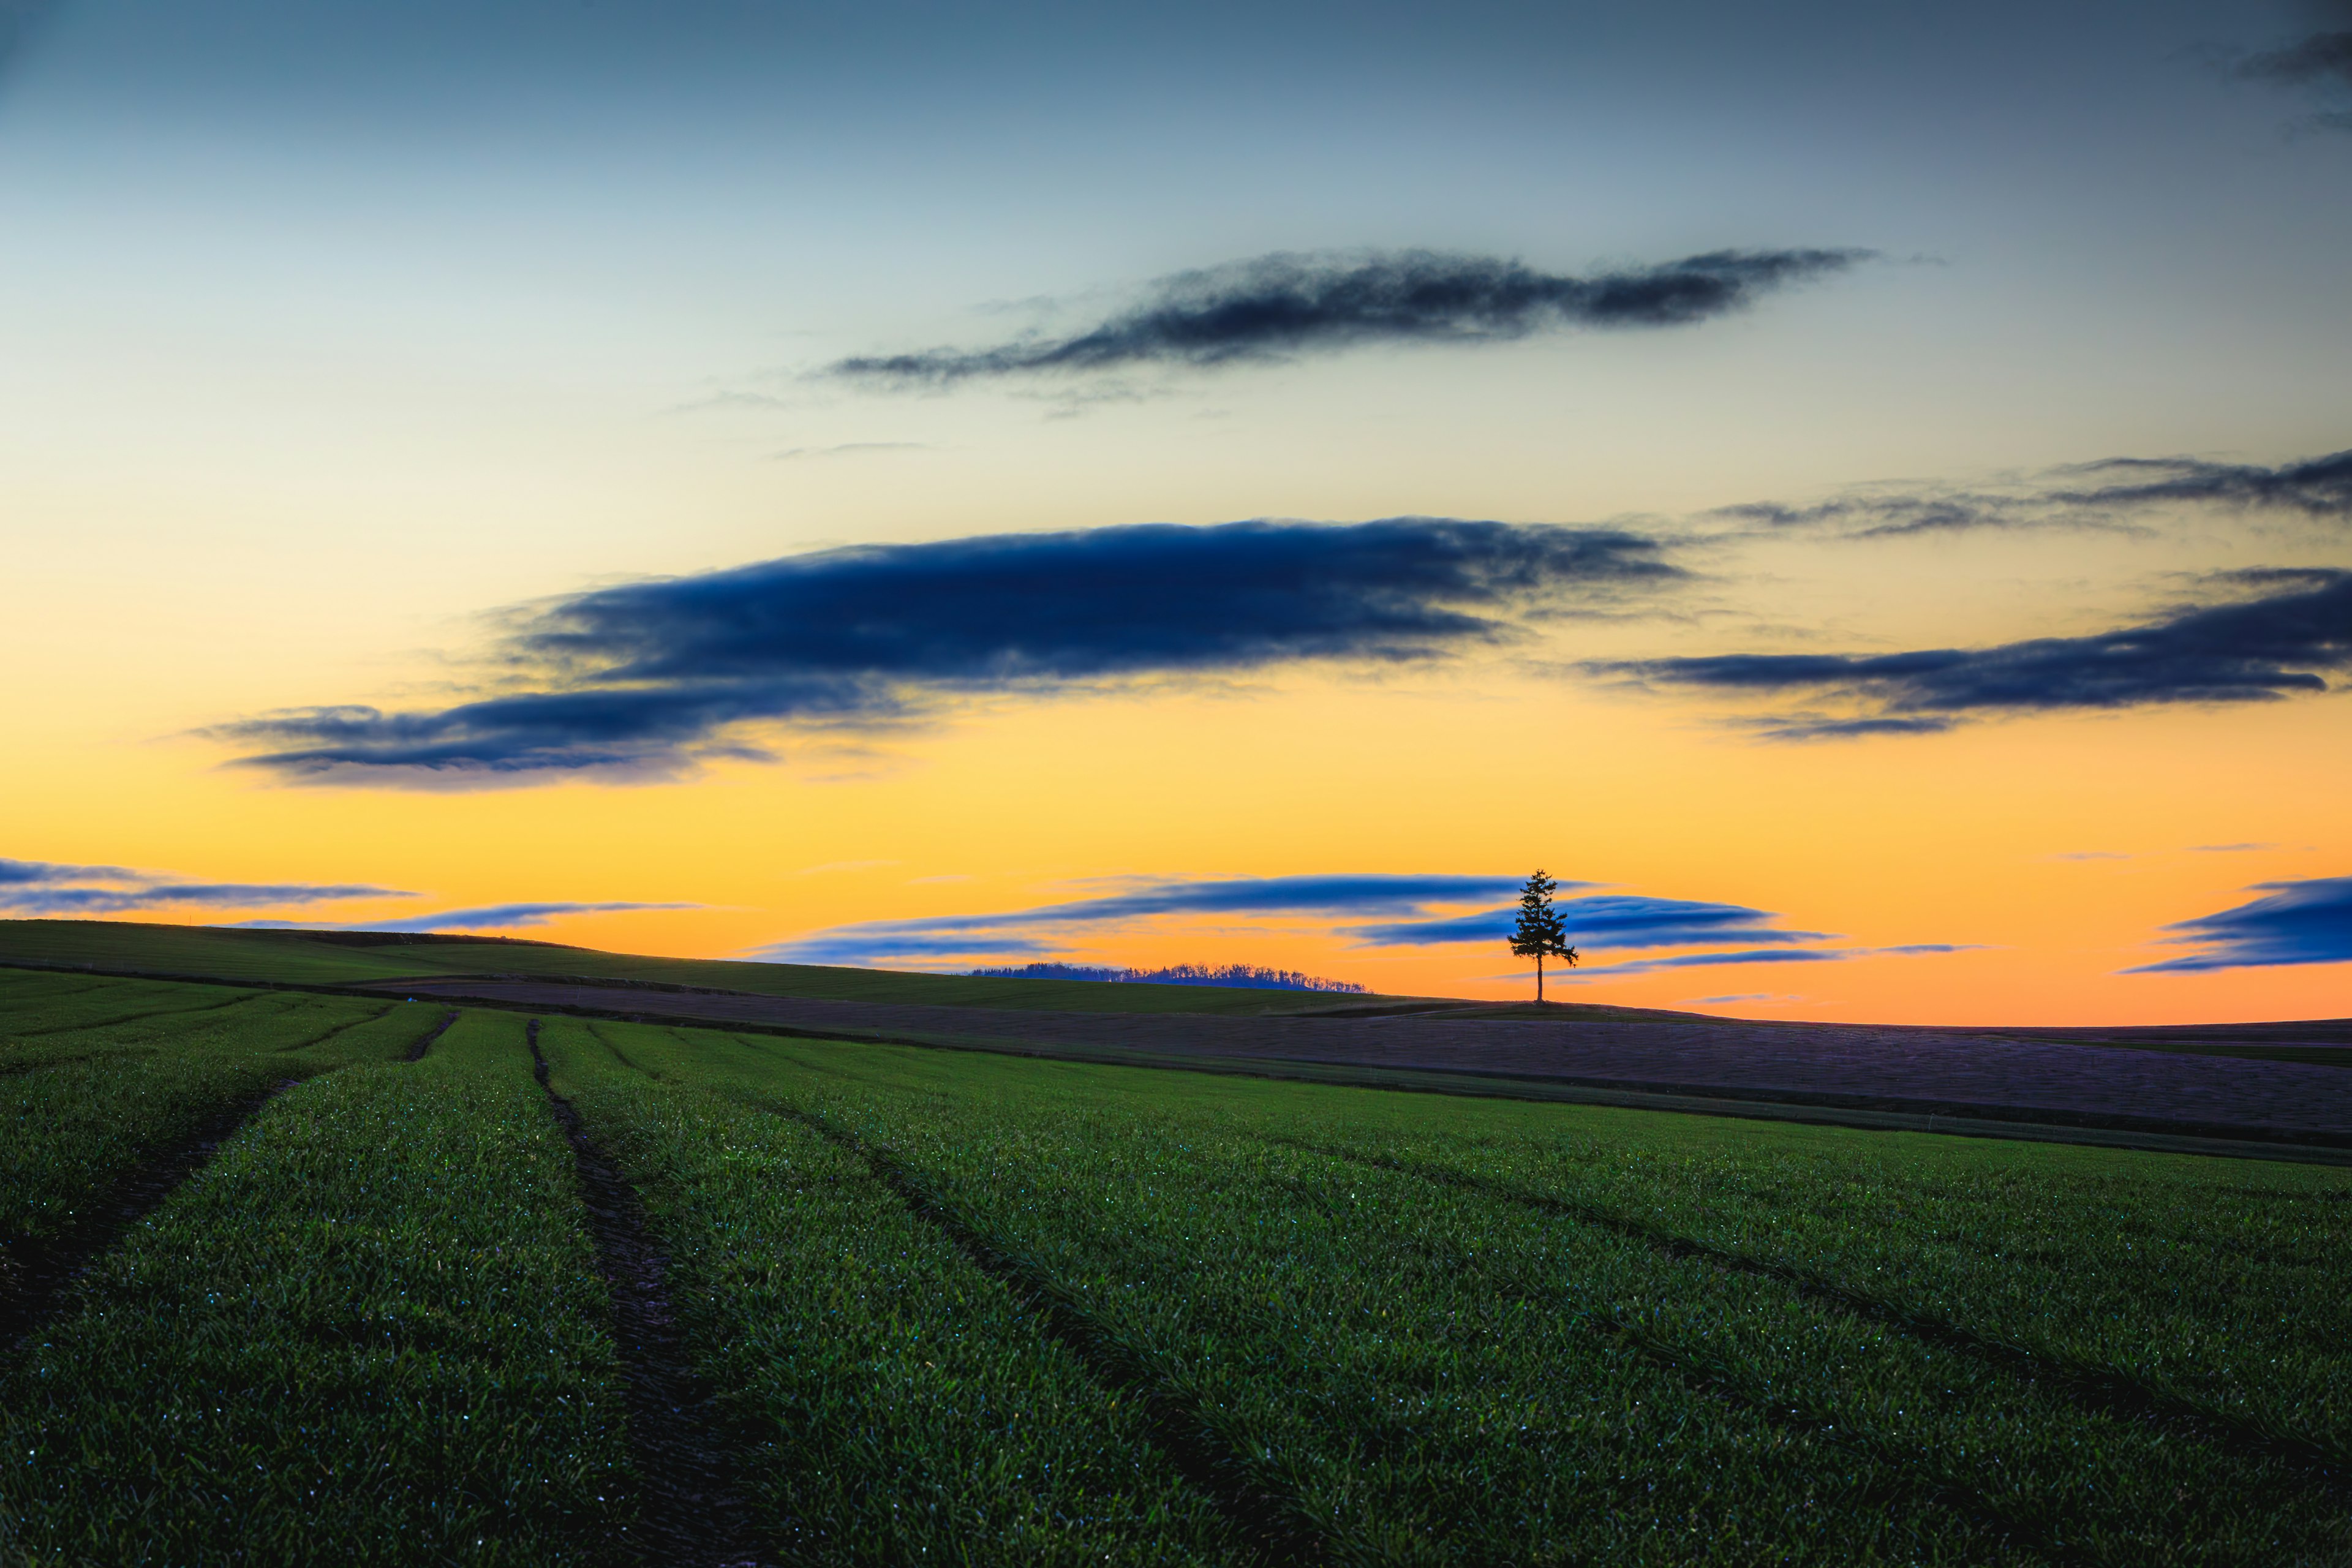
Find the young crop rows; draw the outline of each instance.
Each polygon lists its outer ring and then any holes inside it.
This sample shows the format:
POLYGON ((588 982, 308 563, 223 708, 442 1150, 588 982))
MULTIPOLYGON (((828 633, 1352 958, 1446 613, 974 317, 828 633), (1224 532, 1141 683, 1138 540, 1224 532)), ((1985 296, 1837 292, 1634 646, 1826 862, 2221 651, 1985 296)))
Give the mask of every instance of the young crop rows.
POLYGON ((2352 1553, 2352 1172, 1307 1086, 324 996, 0 970, 0 1564, 256 1563, 2347 1563, 2352 1553))

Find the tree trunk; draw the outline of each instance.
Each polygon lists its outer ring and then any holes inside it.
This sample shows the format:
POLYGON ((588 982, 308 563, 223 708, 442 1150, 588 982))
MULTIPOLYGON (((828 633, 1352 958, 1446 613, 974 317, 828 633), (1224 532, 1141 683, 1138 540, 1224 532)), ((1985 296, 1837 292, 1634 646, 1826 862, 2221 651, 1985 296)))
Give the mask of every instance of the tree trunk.
POLYGON ((1538 983, 1537 1004, 1539 1007, 1543 1002, 1543 957, 1541 953, 1537 953, 1538 968, 1538 983))

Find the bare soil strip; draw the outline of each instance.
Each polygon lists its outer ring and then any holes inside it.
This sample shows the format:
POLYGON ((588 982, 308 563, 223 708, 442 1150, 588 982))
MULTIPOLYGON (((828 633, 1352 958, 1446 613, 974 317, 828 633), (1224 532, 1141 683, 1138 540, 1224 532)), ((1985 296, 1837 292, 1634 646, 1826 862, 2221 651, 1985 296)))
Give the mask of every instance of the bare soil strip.
POLYGON ((748 1510, 733 1485, 731 1458, 712 1435, 719 1418, 711 1392, 698 1376, 667 1290, 667 1261, 648 1237, 637 1196, 618 1169, 588 1136, 574 1107, 551 1089, 549 1065, 538 1046, 539 1020, 528 1026, 535 1076, 574 1152, 579 1192, 612 1304, 613 1328, 626 1385, 632 1459, 643 1492, 637 1551, 644 1561, 668 1568, 758 1568, 769 1560, 755 1545, 748 1510))
POLYGON ((147 1161, 125 1177, 72 1229, 53 1238, 0 1243, 0 1349, 10 1348, 38 1328, 57 1306, 61 1293, 94 1259, 205 1165, 222 1145, 271 1098, 303 1080, 289 1078, 218 1112, 192 1137, 147 1161))
POLYGON ((1901 1124, 1925 1118, 1933 1131, 2066 1138, 2086 1129, 2103 1142, 2126 1134, 2136 1146, 2167 1146, 2191 1139, 2275 1145, 2289 1159, 2311 1149, 2352 1153, 2352 1068, 1895 1027, 1738 1022, 1508 1021, 1404 1017, 1358 1019, 1078 1014, 824 1001, 720 994, 641 994, 608 987, 488 977, 404 984, 404 994, 588 1016, 773 1030, 814 1037, 950 1047, 1148 1066, 1296 1076, 1411 1079, 1392 1086, 1559 1097, 1671 1097, 1734 1114, 1826 1116, 1901 1124))
POLYGON ((1150 1441, 1191 1484, 1217 1507, 1265 1568, 1284 1568, 1328 1561, 1321 1534, 1306 1521, 1295 1499, 1271 1491, 1251 1479, 1231 1447, 1191 1405, 1159 1392, 1149 1372, 1039 1272, 961 1221, 883 1150, 811 1112, 778 1110, 774 1113, 804 1125, 859 1159, 918 1216, 940 1231, 976 1267, 1008 1287, 1016 1299, 1038 1315, 1051 1337, 1076 1356, 1097 1382, 1117 1389, 1146 1412, 1150 1441))
POLYGON ((408 1047, 403 1058, 404 1062, 413 1063, 423 1060, 431 1046, 450 1027, 458 1020, 459 1013, 452 1009, 408 1047))
POLYGON ((2343 1459, 2322 1446, 2211 1411, 2109 1371, 2075 1365, 1989 1338, 1963 1325, 1855 1292, 1804 1269, 1755 1258, 1633 1219, 1463 1173, 1440 1170, 1288 1138, 1267 1137, 1268 1142, 1517 1204, 1643 1242, 1667 1256, 1701 1261, 1732 1273, 1773 1279, 1805 1298, 1897 1330, 1944 1350, 1964 1353, 2063 1394, 2081 1406, 2126 1420, 2159 1422, 2240 1458, 2282 1461, 2308 1472, 2321 1484, 2341 1488, 2347 1476, 2343 1459))

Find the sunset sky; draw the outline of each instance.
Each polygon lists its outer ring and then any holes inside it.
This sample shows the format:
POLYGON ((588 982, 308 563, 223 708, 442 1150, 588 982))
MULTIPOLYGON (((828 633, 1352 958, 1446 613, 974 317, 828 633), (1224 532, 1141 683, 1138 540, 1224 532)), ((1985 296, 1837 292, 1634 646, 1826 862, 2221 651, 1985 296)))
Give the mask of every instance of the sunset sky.
POLYGON ((1554 996, 1763 1016, 1910 1022, 2181 1021, 2352 1014, 2352 4, 1581 5, 807 5, 778 0, 0 0, 0 914, 466 929, 652 952, 960 971, 982 964, 1254 963, 1423 994, 1530 995, 1498 914, 1529 869, 1549 869, 1585 964, 1554 996))

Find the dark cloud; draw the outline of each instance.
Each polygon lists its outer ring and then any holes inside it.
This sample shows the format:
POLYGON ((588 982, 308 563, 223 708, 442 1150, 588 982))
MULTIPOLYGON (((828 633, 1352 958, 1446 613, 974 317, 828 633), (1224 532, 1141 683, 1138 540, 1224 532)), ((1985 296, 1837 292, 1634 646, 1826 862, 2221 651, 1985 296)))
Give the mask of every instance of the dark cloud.
POLYGON ((511 903, 446 910, 386 921, 336 923, 266 921, 242 922, 248 927, 273 929, 318 929, 396 932, 427 932, 449 930, 511 929, 543 926, 552 918, 570 915, 629 911, 692 910, 706 907, 697 903, 616 901, 544 901, 511 903))
POLYGON ((146 880, 142 874, 131 868, 110 866, 89 866, 20 860, 0 858, 0 888, 84 881, 121 882, 146 880))
POLYGON ((2329 689, 2322 673, 2352 665, 2352 571, 2314 570, 2238 574, 2229 581, 2288 587, 2258 597, 2192 607, 2148 623, 2088 637, 2036 639, 1978 649, 1932 649, 1878 655, 1725 655, 1587 665, 1595 672, 1720 692, 1779 696, 1801 692, 1860 712, 1800 709, 1742 721, 1774 739, 1818 739, 1886 732, 1929 732, 1984 715, 2267 700, 2329 689))
POLYGON ((2269 895, 2229 910, 2167 926, 2172 943, 2199 947, 2199 952, 2125 971, 2130 973, 2186 973, 2245 967, 2352 962, 2352 876, 2256 884, 2252 889, 2269 895))
POLYGON ((2065 470, 2082 479, 2105 481, 2085 486, 2058 486, 2051 494, 2057 504, 2091 509, 2188 503, 2294 510, 2315 517, 2341 520, 2352 516, 2352 449, 2273 466, 2225 463, 2183 457, 2158 458, 2113 458, 2065 470))
POLYGON ((1580 968, 1565 978, 1576 981, 1590 977, 1620 976, 1683 969, 1767 963, 1839 962, 1882 956, 1933 956, 1980 950, 1980 944, 1914 943, 1874 948, 1844 949, 1754 949, 1742 951, 1690 953, 1580 968))
POLYGON ((2133 515, 2167 507, 2201 507, 2292 513, 2326 521, 2352 521, 2352 449, 2268 467, 2189 458, 2114 458, 2054 469, 2011 486, 1954 487, 1926 485, 1866 487, 1812 504, 1747 503, 1717 510, 1709 516, 1770 532, 1810 529, 1859 540, 1914 536, 1990 529, 2131 529, 2133 515))
POLYGON ((1065 921, 1125 920, 1170 913, 1353 913, 1417 910, 1432 904, 1467 901, 1516 890, 1519 880, 1507 877, 1448 874, 1345 874, 1288 877, 1157 880, 1102 897, 1042 907, 1028 913, 1065 921))
POLYGON ((1021 956, 1063 952, 1076 937, 1129 922, 1166 915, 1342 916, 1420 913, 1433 905, 1482 901, 1517 890, 1516 878, 1450 874, 1415 875, 1357 874, 1263 878, 1144 879, 1104 895, 1007 911, 848 924, 761 948, 750 956, 782 963, 858 963, 978 954, 1021 956))
MULTIPOLYGON (((2342 100, 2352 91, 2352 5, 2343 0, 2312 6, 2326 25, 2280 47, 2243 57, 2236 63, 2235 72, 2243 79, 2315 90, 2325 99, 2342 100)), ((2352 110, 2338 110, 2313 115, 2305 122, 2313 128, 2352 132, 2352 110)))
POLYGON ((1703 952, 1630 961, 1614 964, 1581 967, 1559 978, 1571 983, 1588 978, 1626 976, 1672 970, 1769 963, 1839 962, 1868 954, 1869 950, 1783 949, 1775 948, 1720 952, 1703 952))
POLYGON ((84 916, 173 908, 241 908, 275 907, 360 899, 410 897, 414 894, 367 885, 316 886, 295 884, 179 884, 124 889, 81 888, 45 888, 0 895, 0 906, 19 916, 84 916))
POLYGON ((767 758, 756 746, 719 743, 722 731, 758 721, 872 727, 915 716, 958 694, 1062 689, 1125 679, 1242 672, 1303 659, 1388 663, 1425 659, 1521 636, 1523 616, 1568 605, 1609 602, 1685 577, 1655 540, 1622 531, 1407 517, 1346 526, 1261 521, 1202 528, 1155 525, 833 550, 723 572, 593 590, 533 613, 499 650, 507 669, 540 688, 420 712, 342 705, 292 710, 222 726, 208 733, 258 751, 242 761, 296 778, 475 782, 555 772, 667 773, 712 754, 767 758))
POLYGON ((0 858, 0 910, 18 917, 89 916, 177 908, 263 908, 307 905, 348 900, 415 897, 414 893, 366 884, 256 884, 201 881, 166 872, 155 872, 118 866, 68 864, 0 858))
MULTIPOLYGON (((1606 894, 1559 900, 1556 906, 1571 942, 1592 950, 1633 949, 1731 942, 1792 943, 1822 940, 1825 933, 1785 931, 1771 924, 1779 916, 1738 905, 1626 895, 1606 894)), ((1517 916, 1515 905, 1443 919, 1384 922, 1343 928, 1342 932, 1364 945, 1431 945, 1503 941, 1517 916)))
MULTIPOLYGON (((1164 916, 1247 916, 1334 921, 1332 934, 1354 939, 1358 947, 1493 943, 1499 950, 1516 909, 1483 907, 1471 913, 1440 913, 1443 906, 1488 905, 1521 886, 1517 877, 1460 875, 1335 875, 1209 879, 1165 879, 1139 881, 1100 896, 1003 911, 842 925, 772 944, 746 956, 778 962, 861 965, 1067 955, 1079 942, 1101 940, 1131 922, 1164 916), (1370 914, 1402 918, 1356 924, 1370 914)), ((1662 969, 1778 962, 1821 962, 1881 954, 1924 955, 1967 951, 1963 944, 1925 943, 1878 949, 1804 949, 1793 944, 1826 940, 1822 932, 1783 930, 1771 913, 1734 904, 1616 894, 1595 894, 1561 900, 1558 906, 1570 939, 1589 951, 1751 943, 1772 945, 1587 967, 1580 974, 1627 975, 1662 969)), ((1562 881, 1564 889, 1591 889, 1591 883, 1562 881)))
POLYGON ((751 961, 860 967, 889 967, 952 959, 960 964, 1044 956, 1069 951, 1067 942, 981 930, 968 930, 948 921, 938 931, 920 929, 924 923, 877 921, 839 927, 755 949, 742 956, 751 961))
POLYGON ((1739 310, 1767 291, 1849 268, 1872 254, 1853 249, 1717 250, 1666 263, 1575 277, 1541 273, 1516 260, 1420 251, 1346 256, 1276 254, 1163 279, 1139 306, 1068 337, 1025 339, 977 350, 940 349, 842 360, 827 368, 834 376, 888 384, 929 384, 1044 373, 1100 372, 1147 364, 1212 366, 1390 342, 1472 342, 1513 340, 1559 328, 1654 328, 1689 324, 1739 310))
POLYGON ((2250 78, 2299 84, 2322 83, 2352 87, 2352 30, 2314 33, 2284 48, 2253 56, 2243 63, 2241 72, 2250 78))

